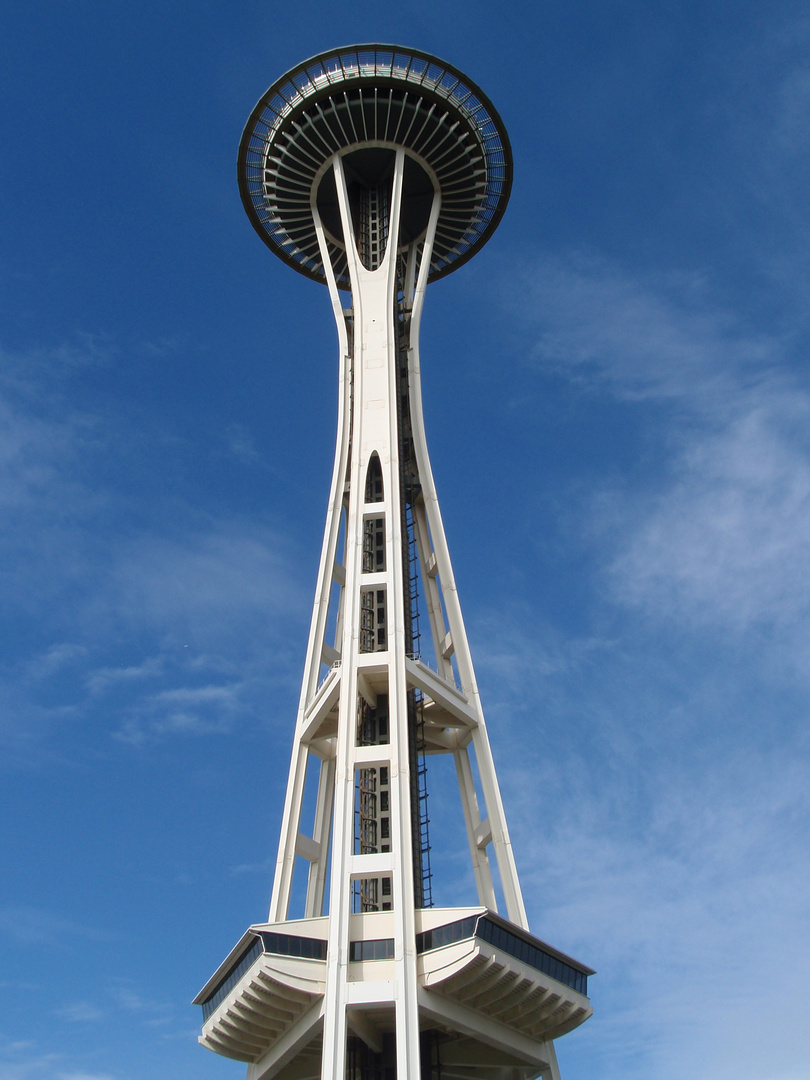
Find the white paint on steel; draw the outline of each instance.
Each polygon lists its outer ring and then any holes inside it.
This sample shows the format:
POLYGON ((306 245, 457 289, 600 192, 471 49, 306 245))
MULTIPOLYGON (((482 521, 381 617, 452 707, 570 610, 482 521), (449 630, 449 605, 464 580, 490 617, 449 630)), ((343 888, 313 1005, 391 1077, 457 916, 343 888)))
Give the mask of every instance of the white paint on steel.
MULTIPOLYGON (((443 1076, 474 1075, 473 1068, 512 1080, 560 1080, 552 1039, 590 1016, 588 998, 472 932, 478 916, 507 935, 528 925, 429 459, 422 410, 419 334, 428 279, 446 273, 489 237, 507 201, 512 167, 506 132, 480 91, 463 89, 460 72, 432 66, 425 54, 391 54, 382 45, 354 51, 315 58, 288 84, 281 80, 251 118, 240 148, 240 185, 249 217, 270 248, 301 271, 326 282, 337 328, 339 356, 338 424, 335 456, 268 921, 250 930, 197 996, 207 1018, 199 1041, 221 1054, 249 1061, 248 1080, 268 1080, 277 1075, 345 1080, 348 1032, 382 1055, 385 1032, 395 1031, 396 1073, 403 1080, 420 1080, 420 1021, 451 1037, 441 1044, 443 1076), (408 711, 409 693, 420 696, 426 751, 453 754, 479 908, 417 910, 413 829, 418 827, 408 711), (393 158, 386 251, 366 266, 358 250, 348 185, 349 155, 361 148, 374 155, 388 149, 393 158), (399 363, 406 350, 409 418, 415 476, 409 499, 421 588, 437 671, 411 649, 401 453, 399 363), (389 846, 355 846, 356 802, 384 767, 387 771, 389 846), (430 206, 422 235, 399 243, 407 158, 424 169, 430 206), (359 746, 358 709, 375 709, 387 693, 389 738, 359 746), (363 595, 384 596, 385 640, 364 641, 363 595), (353 912, 354 883, 383 882, 390 909, 353 912), (470 919, 466 939, 441 939, 417 956, 417 933, 430 932, 470 919), (382 501, 365 503, 369 463, 376 454, 382 474, 382 501), (319 187, 334 178, 337 209, 326 199, 327 232, 318 204, 319 187), (363 565, 366 523, 384 559, 363 565), (304 899, 292 888, 297 858, 308 868, 304 899), (485 913, 498 911, 493 854, 508 921, 485 913), (452 177, 467 157, 466 139, 473 149, 461 187, 452 177), (388 107, 378 133, 378 78, 388 107), (469 222, 452 225, 468 198, 474 205, 469 222), (386 945, 382 959, 368 960, 360 947, 386 945), (294 938, 303 938, 311 951, 284 952, 294 938), (424 128, 399 130, 410 110, 424 128), (352 307, 344 311, 341 291, 349 286, 352 307), (305 918, 290 919, 293 899, 305 918), (404 97, 388 83, 402 79, 404 97)), ((368 201, 379 209, 379 190, 368 201)))

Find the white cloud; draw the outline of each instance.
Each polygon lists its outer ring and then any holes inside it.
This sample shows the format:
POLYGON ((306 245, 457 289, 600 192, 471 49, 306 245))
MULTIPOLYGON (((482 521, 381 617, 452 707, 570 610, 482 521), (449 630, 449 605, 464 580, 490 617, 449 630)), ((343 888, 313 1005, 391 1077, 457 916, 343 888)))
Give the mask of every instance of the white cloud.
POLYGON ((261 465, 262 461, 255 446, 255 442, 249 430, 242 424, 231 424, 224 430, 228 452, 244 465, 261 465))
POLYGON ((86 685, 91 694, 97 694, 102 693, 119 683, 127 683, 138 682, 156 677, 162 673, 166 665, 166 656, 150 656, 139 664, 126 666, 100 668, 90 673, 86 679, 86 685))
POLYGON ((113 1073, 89 1071, 66 1064, 67 1053, 41 1052, 32 1041, 12 1040, 5 1038, 0 1033, 0 1080, 39 1080, 39 1078, 62 1080, 119 1080, 113 1073))
MULTIPOLYGON (((555 725, 546 725, 540 700, 536 735, 522 744, 519 764, 504 754, 497 756, 523 888, 534 932, 598 969, 590 985, 599 1030, 570 1036, 572 1041, 593 1038, 613 1046, 607 1077, 637 1071, 640 1056, 650 1080, 674 1080, 684 1073, 730 1079, 751 1069, 768 1078, 790 1074, 800 1046, 810 1049, 808 1036, 799 1033, 784 1056, 784 1072, 776 1071, 768 1042, 749 1034, 763 1031, 759 1016, 798 1013, 810 952, 805 929, 810 913, 810 899, 802 884, 810 878, 810 801, 800 743, 790 740, 766 751, 728 731, 669 743, 652 719, 647 732, 615 746, 594 728, 591 747, 579 737, 575 756, 555 725), (717 753, 717 738, 724 735, 725 756, 717 753)), ((587 715, 594 715, 599 688, 578 681, 567 689, 587 715)), ((658 697, 642 703, 652 711, 668 708, 666 688, 658 687, 658 697)), ((625 719, 619 707, 610 730, 625 719)), ((634 687, 627 686, 629 712, 634 687)), ((644 664, 643 653, 631 659, 644 664)))
POLYGON ((72 664, 86 656, 87 652, 86 646, 73 642, 60 642, 51 646, 43 653, 33 656, 26 666, 26 675, 32 679, 39 680, 48 678, 61 672, 72 664))
POLYGON ((249 711, 242 701, 247 683, 239 682, 226 685, 209 685, 197 687, 174 687, 151 695, 141 700, 116 734, 121 741, 140 745, 152 738, 168 735, 206 735, 227 732, 240 715, 249 711))
POLYGON ((75 938, 98 941, 109 940, 112 935, 107 931, 83 926, 52 912, 37 908, 20 906, 0 909, 0 933, 4 933, 16 943, 25 944, 41 943, 48 941, 55 942, 75 938))
POLYGON ((83 1071, 71 1071, 69 1072, 60 1072, 58 1075, 59 1080, 118 1080, 111 1073, 91 1073, 83 1071))
POLYGON ((688 1075, 724 1080, 751 1073, 772 1080, 796 1078, 810 1051, 810 1036, 802 1017, 803 974, 810 965, 806 928, 810 914, 810 809, 806 691, 810 638, 810 394, 798 334, 764 329, 717 301, 702 275, 638 279, 603 259, 575 256, 542 260, 531 285, 533 314, 523 329, 536 343, 531 365, 570 378, 576 393, 610 395, 651 418, 643 437, 656 442, 657 456, 634 471, 632 482, 606 474, 565 521, 595 587, 584 620, 592 634, 576 638, 524 611, 502 611, 476 623, 476 634, 498 643, 476 658, 484 682, 496 686, 493 702, 484 695, 519 868, 534 930, 600 970, 591 985, 597 1017, 569 1040, 591 1046, 604 1080, 631 1074, 662 1080, 688 1075))
POLYGON ((618 396, 630 399, 688 400, 692 409, 702 413, 724 411, 748 383, 757 384, 767 377, 772 364, 782 356, 783 344, 778 337, 749 329, 714 299, 704 274, 661 276, 642 283, 598 255, 577 253, 564 257, 546 256, 533 266, 528 284, 529 296, 520 309, 524 319, 528 311, 536 331, 533 349, 534 361, 561 370, 577 380, 597 380, 610 386, 618 396))
POLYGON ((762 624, 800 636, 802 651, 810 645, 807 635, 810 610, 810 456, 803 427, 810 415, 810 403, 803 394, 791 398, 773 395, 768 401, 753 402, 721 431, 695 434, 672 466, 670 479, 659 494, 635 504, 631 497, 615 508, 618 549, 611 565, 612 584, 620 601, 646 608, 660 619, 698 620, 720 626, 735 635, 762 624))
POLYGON ((168 1019, 174 1010, 174 1004, 143 997, 123 980, 112 988, 111 995, 120 1008, 128 1012, 141 1015, 146 1023, 162 1022, 168 1019))
POLYGON ((2 536, 13 534, 18 514, 48 515, 55 520, 72 519, 76 494, 81 491, 81 502, 95 499, 90 489, 83 489, 74 472, 78 455, 101 435, 99 419, 77 409, 72 399, 63 400, 65 381, 75 372, 89 365, 103 364, 109 358, 109 347, 96 335, 81 335, 76 344, 69 344, 46 351, 33 351, 24 356, 12 354, 0 346, 0 503, 5 509, 2 536))
POLYGON ((810 129, 808 118, 810 114, 810 70, 806 64, 788 71, 778 88, 773 126, 773 143, 781 151, 781 157, 807 157, 807 140, 810 129))
POLYGON ((777 631, 779 649, 788 641, 797 669, 810 654, 810 424, 810 392, 790 366, 796 343, 751 330, 743 320, 715 306, 702 282, 685 289, 682 282, 639 282, 604 260, 575 257, 542 261, 534 284, 537 318, 536 364, 552 365, 578 381, 609 388, 617 397, 664 405, 655 414, 664 467, 643 477, 634 476, 634 488, 628 491, 615 481, 594 494, 587 528, 607 570, 606 584, 618 603, 640 609, 655 622, 719 627, 734 635, 766 627, 777 631))
POLYGON ((69 441, 69 433, 64 429, 26 415, 6 401, 0 399, 0 503, 7 513, 10 508, 19 509, 29 505, 46 491, 56 475, 58 461, 69 441))
POLYGON ((269 651, 284 652, 296 631, 304 642, 304 616, 312 595, 301 589, 285 533, 254 517, 204 516, 167 496, 165 505, 128 490, 119 477, 145 451, 170 442, 171 432, 144 432, 119 415, 78 415, 67 390, 73 375, 85 365, 103 363, 110 350, 104 342, 89 338, 75 347, 22 357, 4 355, 0 375, 0 504, 5 504, 0 527, 0 590, 21 631, 8 642, 0 669, 0 693, 4 698, 0 734, 17 761, 32 760, 45 732, 53 732, 66 721, 89 723, 105 709, 105 724, 132 743, 172 733, 201 734, 229 730, 238 705, 249 714, 251 694, 266 677, 262 669, 269 651), (139 527, 131 526, 135 508, 139 527))
POLYGON ((257 622, 267 627, 280 615, 300 617, 302 595, 299 584, 290 573, 291 560, 287 541, 275 530, 245 522, 212 525, 211 529, 197 529, 169 538, 146 536, 122 549, 107 592, 97 601, 107 607, 107 614, 124 623, 155 627, 170 641, 220 642, 231 633, 256 633, 257 622))
POLYGON ((105 1016, 104 1011, 94 1004, 84 1001, 79 1001, 60 1008, 56 1010, 56 1015, 72 1023, 80 1023, 93 1022, 101 1019, 105 1016))
POLYGON ((245 874, 251 874, 260 873, 265 875, 275 866, 275 861, 271 856, 261 862, 253 863, 245 863, 236 865, 230 868, 229 873, 235 876, 245 874))
POLYGON ((16 1042, 3 1042, 0 1046, 0 1054, 5 1060, 0 1059, 0 1080, 28 1080, 40 1077, 52 1077, 56 1066, 61 1059, 61 1054, 37 1052, 34 1046, 29 1049, 27 1044, 16 1042))

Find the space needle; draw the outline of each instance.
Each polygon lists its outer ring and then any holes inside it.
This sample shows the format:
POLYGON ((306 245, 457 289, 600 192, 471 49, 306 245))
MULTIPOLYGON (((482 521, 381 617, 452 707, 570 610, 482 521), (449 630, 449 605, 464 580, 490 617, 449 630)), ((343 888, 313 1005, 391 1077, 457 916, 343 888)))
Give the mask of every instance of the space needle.
POLYGON ((268 919, 250 927, 196 997, 204 1015, 200 1042, 216 1053, 248 1063, 248 1080, 507 1080, 560 1080, 554 1042, 591 1016, 586 980, 594 971, 530 933, 427 451, 421 400, 419 332, 427 284, 456 270, 488 241, 505 210, 512 183, 512 156, 503 123, 483 91, 457 69, 423 52, 373 43, 323 53, 289 71, 265 92, 248 119, 238 153, 239 188, 248 218, 265 245, 293 269, 327 286, 339 340, 339 405, 335 458, 268 919), (438 907, 433 905, 427 785, 431 759, 443 754, 453 758, 469 856, 478 899, 476 906, 438 907))

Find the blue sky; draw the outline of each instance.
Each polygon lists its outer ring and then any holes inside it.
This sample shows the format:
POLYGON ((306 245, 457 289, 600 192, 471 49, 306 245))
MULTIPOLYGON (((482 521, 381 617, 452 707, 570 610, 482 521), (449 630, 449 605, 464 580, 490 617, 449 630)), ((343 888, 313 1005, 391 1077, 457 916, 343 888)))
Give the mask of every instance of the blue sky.
MULTIPOLYGON (((242 1067, 198 1049, 192 997, 250 923, 265 918, 334 444, 337 345, 326 290, 283 267, 256 238, 239 203, 234 165, 241 128, 263 89, 302 58, 343 43, 384 40, 431 51, 467 72, 494 101, 511 135, 516 166, 512 203, 495 237, 473 261, 429 290, 422 335, 426 423, 436 478, 533 931, 595 967, 593 1020, 558 1044, 563 1080, 800 1080, 810 1051, 804 995, 809 965, 810 380, 808 374, 810 19, 801 3, 587 2, 404 4, 400 15, 374 4, 32 1, 0 16, 0 193, 0 802, 3 816, 0 885, 0 1080, 212 1080, 243 1075, 242 1067)), ((440 772, 432 789, 437 902, 475 902, 458 822, 440 772)))

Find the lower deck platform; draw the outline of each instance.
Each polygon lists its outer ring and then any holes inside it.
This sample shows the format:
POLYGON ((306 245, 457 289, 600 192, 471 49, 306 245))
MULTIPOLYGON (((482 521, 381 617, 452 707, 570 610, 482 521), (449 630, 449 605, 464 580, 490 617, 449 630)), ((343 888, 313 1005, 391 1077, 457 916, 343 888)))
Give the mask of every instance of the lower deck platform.
MULTIPOLYGON (((423 1044, 423 1072, 448 1080, 527 1080, 551 1073, 552 1041, 583 1023, 592 1013, 587 994, 587 978, 593 971, 486 909, 433 909, 417 911, 417 964, 420 1028, 423 1044)), ((218 1054, 250 1063, 248 1080, 306 1080, 319 1078, 324 1005, 328 918, 252 926, 194 1001, 203 1007, 204 1025, 198 1041, 218 1054)), ((348 979, 358 983, 391 984, 391 999, 349 1007, 347 1021, 352 1041, 364 1053, 383 1058, 394 1034, 394 941, 386 935, 391 915, 376 913, 353 917, 348 979)))

